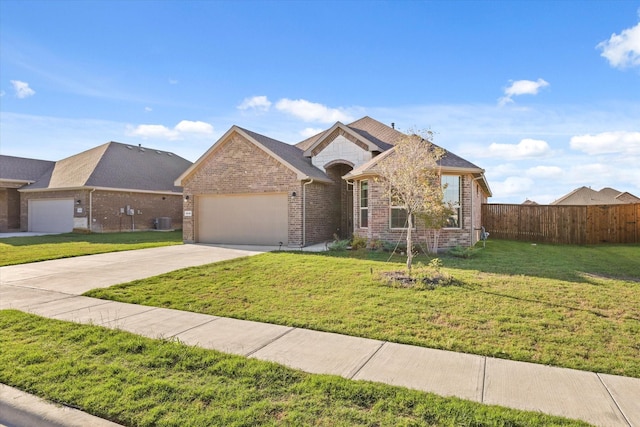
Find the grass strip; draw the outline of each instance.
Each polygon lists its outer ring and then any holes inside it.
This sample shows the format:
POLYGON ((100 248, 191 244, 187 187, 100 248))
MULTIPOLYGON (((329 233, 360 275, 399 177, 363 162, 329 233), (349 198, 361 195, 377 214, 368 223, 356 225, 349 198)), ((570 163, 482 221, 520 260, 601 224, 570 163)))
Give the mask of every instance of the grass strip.
POLYGON ((12 310, 0 311, 0 382, 13 386, 55 402, 71 405, 98 416, 129 426, 254 426, 258 425, 377 426, 583 426, 588 424, 533 413, 492 406, 385 385, 360 381, 351 381, 335 376, 306 374, 275 364, 188 346, 170 340, 154 340, 121 331, 48 319, 12 310))
POLYGON ((71 233, 56 235, 0 238, 0 266, 19 264, 56 259, 102 253, 130 250, 172 245, 182 244, 182 231, 164 232, 150 232, 104 233, 89 234, 71 233))
POLYGON ((277 252, 182 270, 109 288, 90 291, 85 295, 119 301, 299 327, 408 344, 640 378, 640 246, 535 246, 519 242, 492 241, 477 257, 469 259, 442 257, 446 272, 454 276, 460 285, 423 290, 387 286, 379 277, 378 272, 402 268, 402 259, 396 257, 387 263, 388 255, 365 251, 317 254, 277 252))

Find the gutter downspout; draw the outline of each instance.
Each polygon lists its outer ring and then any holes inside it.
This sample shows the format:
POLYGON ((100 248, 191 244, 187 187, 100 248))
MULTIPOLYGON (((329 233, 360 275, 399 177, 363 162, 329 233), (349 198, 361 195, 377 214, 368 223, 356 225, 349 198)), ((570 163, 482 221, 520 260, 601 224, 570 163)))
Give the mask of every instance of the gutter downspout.
MULTIPOLYGON (((474 246, 477 241, 474 242, 474 234, 476 230, 475 228, 474 219, 474 192, 473 183, 483 178, 482 173, 479 177, 475 178, 472 179, 471 192, 471 238, 472 246, 474 246)), ((478 241, 480 240, 479 238, 478 241)))
POLYGON ((303 184, 303 199, 302 220, 302 246, 303 248, 306 244, 306 186, 314 182, 314 179, 309 179, 311 180, 303 184))
POLYGON ((93 188, 89 193, 89 231, 92 231, 93 218, 92 215, 92 194, 96 189, 97 188, 93 188))

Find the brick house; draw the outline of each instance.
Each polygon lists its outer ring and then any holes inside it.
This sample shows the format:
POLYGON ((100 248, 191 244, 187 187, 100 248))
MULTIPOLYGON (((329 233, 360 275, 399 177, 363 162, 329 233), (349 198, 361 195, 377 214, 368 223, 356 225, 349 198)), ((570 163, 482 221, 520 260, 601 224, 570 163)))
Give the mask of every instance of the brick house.
MULTIPOLYGON (((403 137, 402 133, 369 117, 365 117, 347 125, 338 122, 330 128, 295 145, 290 145, 239 127, 235 125, 175 181, 175 185, 182 186, 184 193, 183 233, 185 242, 276 245, 299 247, 330 240, 336 235, 346 238, 354 233, 375 240, 397 240, 403 233, 397 211, 382 194, 382 187, 375 180, 375 162, 379 155, 393 149, 394 143, 403 137)), ((449 185, 446 192, 451 200, 457 202, 456 216, 441 235, 442 248, 474 244, 480 234, 475 230, 481 226, 481 206, 491 194, 482 169, 448 151, 441 163, 444 178, 449 185)), ((425 233, 418 224, 417 235, 423 237, 425 233)))
MULTIPOLYGON (((175 178, 191 165, 189 161, 169 152, 114 142, 110 142, 56 162, 49 162, 43 172, 16 190, 19 194, 19 228, 23 231, 50 232, 69 232, 75 229, 83 229, 95 232, 109 232, 143 230, 158 228, 182 228, 182 189, 174 185, 175 178), (162 218, 161 225, 156 218, 162 218)), ((1 155, 3 164, 17 165, 16 159, 1 155)), ((22 159, 21 161, 38 162, 31 159, 22 159)))
POLYGON ((0 155, 0 232, 4 232, 20 230, 20 194, 18 190, 26 185, 33 183, 50 169, 54 167, 55 162, 51 161, 33 159, 0 155))
POLYGON ((590 187, 582 186, 561 197, 550 203, 552 205, 603 205, 626 204, 640 203, 640 198, 628 192, 624 192, 608 187, 603 188, 598 191, 591 189, 590 187))

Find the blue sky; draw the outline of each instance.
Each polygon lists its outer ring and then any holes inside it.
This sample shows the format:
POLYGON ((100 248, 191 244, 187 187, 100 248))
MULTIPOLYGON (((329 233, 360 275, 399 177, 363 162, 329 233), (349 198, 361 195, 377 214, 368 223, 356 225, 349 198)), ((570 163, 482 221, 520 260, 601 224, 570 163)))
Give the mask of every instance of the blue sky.
POLYGON ((171 151, 195 162, 229 127, 235 124, 292 144, 339 121, 346 123, 367 115, 403 130, 432 129, 438 144, 485 169, 495 203, 521 203, 527 198, 546 204, 580 186, 610 187, 640 195, 640 1, 279 1, 56 1, 0 0, 0 154, 58 160, 112 140, 171 151))

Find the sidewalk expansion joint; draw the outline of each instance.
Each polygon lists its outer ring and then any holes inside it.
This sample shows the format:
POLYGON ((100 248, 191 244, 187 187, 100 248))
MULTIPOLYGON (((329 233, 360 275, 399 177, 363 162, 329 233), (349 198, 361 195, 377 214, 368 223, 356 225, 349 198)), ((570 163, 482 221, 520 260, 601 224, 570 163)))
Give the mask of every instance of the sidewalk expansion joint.
POLYGON ((292 327, 291 328, 287 330, 281 334, 275 337, 264 344, 249 352, 245 354, 244 353, 244 357, 250 357, 254 354, 259 351, 278 340, 298 328, 292 327))
MULTIPOLYGON (((98 325, 107 327, 113 329, 120 330, 121 328, 116 324, 121 320, 126 319, 158 309, 158 307, 153 307, 137 305, 140 307, 147 307, 150 309, 139 312, 131 314, 111 320, 102 320, 98 325), (112 327, 111 323, 115 323, 112 327)), ((116 314, 118 313, 118 309, 116 309, 116 314)), ((110 302, 118 302, 116 301, 107 301, 110 302)), ((128 304, 127 302, 123 304, 128 304)))
POLYGON ((173 338, 179 335, 192 330, 199 327, 203 326, 212 322, 220 319, 220 317, 215 316, 211 316, 212 318, 204 322, 197 325, 195 325, 184 330, 176 333, 169 336, 169 338, 173 338))
POLYGON ((346 375, 344 377, 350 380, 354 378, 375 356, 388 342, 385 341, 380 344, 377 349, 375 349, 367 359, 361 364, 352 371, 353 372, 346 375))
MULTIPOLYGON (((78 308, 73 309, 57 313, 52 314, 47 316, 42 317, 47 317, 52 318, 53 316, 57 316, 77 311, 84 309, 89 309, 103 305, 107 304, 113 301, 103 300, 97 300, 100 302, 89 306, 78 308)), ((39 303, 33 306, 28 307, 29 312, 41 316, 41 315, 32 310, 37 310, 37 307, 52 302, 50 301, 47 302, 39 303)), ((74 298, 72 296, 64 298, 74 298)), ((54 301, 58 301, 61 299, 53 300, 54 301)))
POLYGON ((629 427, 633 427, 633 425, 629 419, 627 417, 612 394, 609 389, 600 376, 600 374, 596 373, 595 374, 607 392, 607 393, 611 399, 614 403, 619 412, 623 417, 625 421, 628 425, 629 427))

